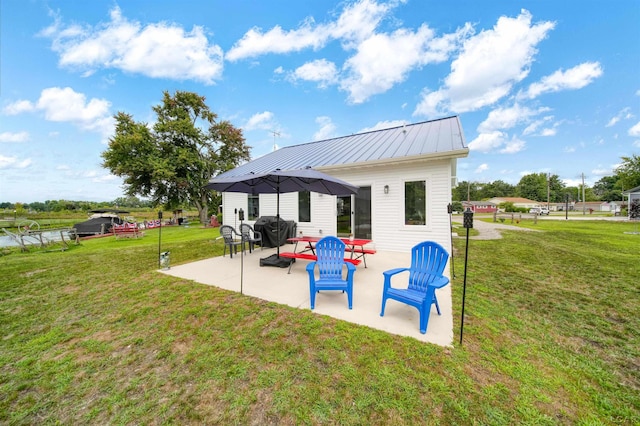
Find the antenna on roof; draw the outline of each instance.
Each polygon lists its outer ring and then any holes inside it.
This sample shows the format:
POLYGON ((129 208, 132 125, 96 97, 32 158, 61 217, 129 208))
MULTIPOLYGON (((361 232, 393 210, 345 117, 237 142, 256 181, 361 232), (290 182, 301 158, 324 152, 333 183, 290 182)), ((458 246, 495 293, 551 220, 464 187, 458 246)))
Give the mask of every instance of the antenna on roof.
POLYGON ((275 152, 277 148, 276 145, 276 136, 279 137, 280 137, 280 132, 274 131, 269 132, 272 133, 274 138, 273 152, 274 150, 275 152))

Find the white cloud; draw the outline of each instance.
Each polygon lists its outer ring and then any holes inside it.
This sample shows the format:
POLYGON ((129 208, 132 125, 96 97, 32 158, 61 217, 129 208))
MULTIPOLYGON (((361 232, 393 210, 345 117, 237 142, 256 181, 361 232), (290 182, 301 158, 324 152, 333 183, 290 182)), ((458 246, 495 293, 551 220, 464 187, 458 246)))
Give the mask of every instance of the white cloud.
POLYGON ((517 18, 500 17, 493 29, 485 30, 465 41, 461 53, 451 64, 451 73, 446 77, 443 87, 434 92, 424 91, 423 98, 414 111, 414 115, 435 116, 451 111, 459 113, 476 110, 495 103, 511 91, 514 84, 523 80, 526 76, 537 52, 536 47, 556 25, 548 20, 537 24, 532 24, 532 15, 523 9, 517 18))
POLYGON ((10 132, 6 132, 0 133, 0 143, 5 142, 25 142, 30 139, 29 138, 29 133, 25 131, 14 133, 10 132))
POLYGON ((490 112, 486 120, 481 123, 478 127, 478 132, 490 132, 496 130, 502 130, 511 128, 521 123, 526 122, 532 117, 549 110, 546 108, 542 108, 535 110, 522 106, 516 103, 516 104, 508 108, 496 108, 490 112))
POLYGON ((584 87, 603 74, 602 68, 598 62, 586 62, 565 71, 559 70, 548 76, 543 77, 539 82, 531 84, 524 95, 527 98, 532 99, 544 93, 555 92, 566 90, 574 90, 584 87))
POLYGON ((640 147, 640 140, 635 140, 637 141, 634 141, 632 145, 636 147, 640 147))
POLYGON ((309 62, 297 68, 289 77, 293 80, 302 80, 316 82, 320 88, 326 88, 327 86, 336 82, 338 72, 334 63, 323 59, 322 59, 309 62))
POLYGON ((629 129, 628 134, 635 137, 640 136, 640 122, 637 123, 629 129))
POLYGON ((526 142, 519 139, 514 136, 511 140, 505 143, 505 147, 500 150, 499 149, 499 153, 506 154, 513 154, 521 151, 525 149, 526 142))
POLYGON ((540 128, 544 125, 549 125, 549 122, 554 119, 554 116, 547 116, 540 119, 536 120, 530 123, 523 131, 522 135, 550 136, 555 136, 557 133, 557 128, 564 122, 561 120, 553 123, 550 127, 540 128))
POLYGON ((203 28, 195 25, 191 31, 186 31, 182 27, 164 22, 144 25, 135 21, 130 21, 123 17, 120 8, 116 6, 110 13, 111 21, 93 27, 72 25, 64 26, 57 17, 54 23, 40 34, 52 40, 52 50, 59 54, 59 62, 61 66, 79 70, 86 76, 101 68, 114 68, 155 78, 167 78, 177 80, 195 80, 207 84, 213 84, 214 80, 220 78, 223 68, 223 53, 221 47, 209 43, 203 28))
MULTIPOLYGON (((46 120, 56 122, 70 122, 84 130, 94 131, 102 133, 103 137, 107 137, 113 133, 114 122, 110 112, 110 102, 104 99, 93 98, 87 101, 86 96, 82 93, 77 92, 69 87, 62 88, 58 87, 50 87, 52 88, 43 89, 40 96, 31 109, 23 109, 23 112, 34 111, 40 111, 44 113, 46 120)), ((28 101, 19 101, 11 105, 32 103, 28 101)))
MULTIPOLYGON (((425 23, 416 30, 402 28, 386 33, 376 31, 381 22, 391 10, 404 1, 395 1, 387 3, 377 3, 372 0, 361 0, 346 6, 336 20, 319 24, 310 16, 296 28, 289 31, 277 26, 267 31, 255 27, 248 31, 226 54, 226 60, 235 61, 267 54, 282 54, 310 49, 318 50, 334 40, 339 40, 345 52, 354 51, 341 68, 324 60, 313 61, 298 68, 288 77, 292 81, 302 80, 315 81, 323 88, 330 84, 338 84, 342 90, 348 93, 349 102, 357 104, 365 101, 372 96, 385 92, 408 77, 408 73, 429 63, 447 61, 452 51, 458 49, 462 41, 472 30, 471 24, 467 24, 453 33, 435 37, 434 32, 425 23)), ((283 73, 280 68, 274 72, 283 73)))
POLYGON ((25 112, 29 112, 33 111, 35 107, 30 101, 24 100, 20 100, 6 106, 3 110, 3 113, 7 115, 17 115, 25 112))
POLYGON ((361 129, 356 133, 364 133, 379 130, 402 126, 402 125, 409 124, 409 122, 405 120, 388 120, 386 121, 382 121, 377 123, 371 127, 361 129))
POLYGON ((505 141, 506 134, 502 132, 498 131, 494 131, 489 133, 480 133, 474 140, 469 143, 469 149, 472 151, 477 151, 485 153, 489 152, 503 145, 505 141))
POLYGON ((634 117, 634 115, 630 112, 632 108, 626 107, 621 110, 616 116, 612 117, 605 127, 611 127, 618 123, 620 120, 625 119, 630 119, 634 117))
POLYGON ((280 54, 298 51, 308 48, 318 49, 324 45, 330 38, 330 34, 324 27, 314 28, 313 21, 309 19, 305 21, 299 29, 289 31, 285 31, 278 25, 264 34, 260 28, 255 27, 249 30, 226 54, 226 59, 233 62, 270 53, 276 53, 280 54))
POLYGON ((614 171, 610 168, 605 168, 601 167, 594 169, 590 173, 596 176, 608 176, 612 174, 613 172, 614 171))
POLYGON ((303 21, 297 29, 287 31, 278 26, 264 32, 258 26, 251 29, 226 53, 226 60, 235 61, 267 54, 276 53, 281 54, 299 51, 310 48, 316 50, 322 47, 331 40, 342 39, 345 48, 349 49, 373 33, 378 24, 394 5, 388 4, 380 4, 370 0, 361 0, 345 8, 336 21, 318 25, 313 18, 309 17, 303 21))
POLYGON ((0 170, 5 169, 23 169, 29 167, 32 163, 32 159, 27 159, 21 160, 16 157, 10 157, 4 156, 0 154, 0 170))
POLYGON ((573 147, 568 146, 570 147, 566 147, 562 150, 566 153, 572 153, 576 151, 576 149, 577 148, 573 147))
POLYGON ((487 170, 489 170, 489 168, 488 164, 484 163, 483 163, 476 168, 475 173, 481 173, 487 170))
POLYGON ((321 116, 316 118, 316 123, 320 126, 319 130, 314 133, 313 138, 315 141, 328 139, 332 137, 335 137, 335 133, 336 127, 329 116, 321 116))
POLYGON ((423 24, 417 31, 413 32, 407 29, 400 29, 390 34, 375 34, 364 40, 357 47, 356 54, 347 60, 344 67, 347 75, 341 84, 341 88, 349 93, 349 101, 356 104, 364 102, 373 95, 386 92, 395 85, 404 81, 407 77, 409 72, 430 63, 437 63, 447 60, 452 51, 458 47, 462 38, 471 32, 471 26, 467 25, 454 33, 435 40, 433 30, 423 24))
POLYGON ((257 130, 272 130, 274 127, 274 116, 272 112, 268 111, 263 111, 265 112, 255 114, 251 117, 243 127, 246 131, 257 130))

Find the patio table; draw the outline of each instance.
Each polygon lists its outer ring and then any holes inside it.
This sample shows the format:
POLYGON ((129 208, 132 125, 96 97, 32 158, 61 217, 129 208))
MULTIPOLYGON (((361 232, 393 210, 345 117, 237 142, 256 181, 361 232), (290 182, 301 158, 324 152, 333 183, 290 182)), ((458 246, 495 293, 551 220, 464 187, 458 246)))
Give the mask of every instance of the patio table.
MULTIPOLYGON (((355 239, 345 238, 339 238, 346 246, 346 251, 351 252, 350 259, 353 261, 362 259, 366 269, 366 254, 376 254, 375 249, 366 249, 365 246, 373 242, 369 239, 353 238, 355 239)), ((301 237, 296 237, 288 238, 287 242, 295 244, 293 252, 296 254, 304 253, 310 251, 315 257, 314 243, 318 242, 322 237, 308 236, 303 236, 301 237), (302 250, 298 251, 297 247, 300 242, 306 243, 306 246, 302 250)))

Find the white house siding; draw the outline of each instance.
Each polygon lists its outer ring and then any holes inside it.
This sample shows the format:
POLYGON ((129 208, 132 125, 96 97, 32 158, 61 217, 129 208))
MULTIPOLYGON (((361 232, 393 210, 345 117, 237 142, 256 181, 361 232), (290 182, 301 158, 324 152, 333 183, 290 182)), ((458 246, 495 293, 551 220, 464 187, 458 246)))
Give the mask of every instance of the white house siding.
POLYGON ((451 238, 447 206, 451 199, 451 160, 423 161, 418 162, 402 163, 336 170, 327 172, 356 186, 371 186, 372 220, 372 239, 377 250, 404 252, 408 251, 417 243, 427 240, 436 241, 450 252, 451 238), (414 180, 427 180, 427 226, 404 225, 404 182, 414 180), (389 194, 384 194, 384 185, 389 185, 389 194))
MULTIPOLYGON (((447 206, 451 201, 451 160, 445 159, 371 166, 343 168, 323 171, 357 186, 371 186, 372 222, 372 239, 377 250, 401 252, 409 251, 415 244, 427 240, 436 241, 451 252, 451 238, 447 206), (405 181, 426 180, 427 190, 427 224, 423 226, 404 225, 404 187, 405 181), (384 194, 384 185, 389 185, 389 194, 384 194)), ((336 196, 312 193, 311 202, 311 223, 297 223, 298 230, 307 235, 323 236, 336 234, 336 196)), ((247 194, 235 193, 224 193, 223 198, 223 223, 233 226, 239 225, 234 214, 234 208, 247 210, 247 194)), ((280 215, 282 219, 298 221, 298 194, 294 193, 280 194, 280 215)), ((272 194, 260 194, 260 216, 276 216, 276 196, 272 194)))

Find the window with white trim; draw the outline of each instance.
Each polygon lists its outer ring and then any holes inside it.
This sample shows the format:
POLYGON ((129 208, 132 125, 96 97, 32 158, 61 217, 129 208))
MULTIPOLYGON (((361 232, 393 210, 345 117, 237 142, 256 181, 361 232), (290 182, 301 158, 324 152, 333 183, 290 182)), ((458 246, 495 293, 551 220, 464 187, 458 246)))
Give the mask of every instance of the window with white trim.
POLYGON ((404 221, 405 225, 418 225, 425 226, 427 221, 426 213, 427 209, 426 184, 426 180, 419 180, 415 181, 406 181, 404 187, 404 193, 405 215, 404 221))

